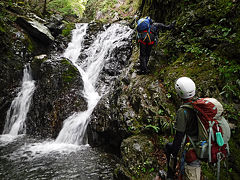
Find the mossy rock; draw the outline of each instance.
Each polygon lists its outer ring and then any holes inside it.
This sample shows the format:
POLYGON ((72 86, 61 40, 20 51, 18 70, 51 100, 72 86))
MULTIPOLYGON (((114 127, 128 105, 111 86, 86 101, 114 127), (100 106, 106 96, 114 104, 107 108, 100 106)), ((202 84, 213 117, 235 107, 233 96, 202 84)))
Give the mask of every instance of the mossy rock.
POLYGON ((130 175, 131 179, 153 179, 153 178, 158 170, 159 166, 156 157, 154 156, 155 148, 153 144, 150 140, 149 137, 140 135, 136 135, 128 138, 123 141, 121 147, 121 151, 123 167, 127 168, 127 173, 126 171, 128 178, 130 175))
POLYGON ((67 66, 66 71, 65 70, 62 74, 63 81, 66 83, 70 83, 73 82, 79 73, 78 69, 73 65, 66 59, 62 59, 61 62, 61 63, 63 66, 67 66))
POLYGON ((75 27, 75 23, 67 22, 66 21, 64 22, 65 26, 64 29, 62 31, 62 35, 65 37, 69 37, 70 36, 72 31, 75 27))

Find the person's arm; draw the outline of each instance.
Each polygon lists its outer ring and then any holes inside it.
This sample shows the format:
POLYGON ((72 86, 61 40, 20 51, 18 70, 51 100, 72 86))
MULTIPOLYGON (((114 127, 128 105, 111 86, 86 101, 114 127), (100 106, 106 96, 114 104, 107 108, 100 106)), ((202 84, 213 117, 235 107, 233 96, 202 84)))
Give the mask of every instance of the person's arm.
POLYGON ((175 136, 174 139, 172 146, 172 153, 174 157, 177 157, 177 155, 181 147, 182 142, 185 135, 185 133, 177 131, 175 136))
POLYGON ((173 149, 172 153, 174 156, 178 156, 177 155, 186 132, 187 120, 186 114, 187 114, 186 110, 183 108, 179 108, 179 110, 177 112, 176 122, 174 127, 176 131, 176 136, 175 134, 174 140, 172 146, 173 146, 172 149, 173 149))
POLYGON ((166 25, 162 23, 154 23, 154 27, 155 25, 157 29, 160 30, 166 30, 170 29, 170 25, 166 25))
POLYGON ((158 31, 161 30, 170 30, 174 28, 175 26, 176 21, 174 21, 174 22, 168 25, 166 25, 162 23, 154 23, 154 25, 157 29, 158 31))
POLYGON ((177 114, 175 126, 176 134, 175 134, 173 143, 168 143, 166 146, 166 151, 168 171, 168 173, 167 171, 168 177, 174 177, 177 161, 177 155, 181 147, 182 142, 185 135, 186 125, 186 121, 185 110, 182 108, 180 108, 177 112, 177 114))

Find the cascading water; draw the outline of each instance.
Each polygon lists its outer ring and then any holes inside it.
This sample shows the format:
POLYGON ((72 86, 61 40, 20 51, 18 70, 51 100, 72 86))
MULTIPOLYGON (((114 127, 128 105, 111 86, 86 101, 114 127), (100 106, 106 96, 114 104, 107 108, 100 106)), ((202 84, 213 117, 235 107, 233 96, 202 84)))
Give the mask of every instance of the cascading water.
POLYGON ((34 93, 35 87, 35 81, 32 79, 30 65, 26 65, 23 72, 22 86, 20 91, 17 96, 12 102, 10 107, 7 113, 6 120, 6 122, 4 128, 3 134, 8 134, 14 136, 18 135, 19 134, 24 134, 26 129, 25 128, 25 121, 30 105, 33 93, 34 93))
POLYGON ((64 121, 64 125, 57 138, 56 142, 60 143, 79 144, 83 144, 87 143, 85 140, 85 133, 91 114, 94 109, 100 98, 98 92, 96 92, 95 87, 98 77, 105 64, 109 59, 113 50, 117 47, 122 46, 122 41, 130 36, 132 32, 128 27, 118 24, 114 24, 110 26, 107 30, 98 35, 96 39, 90 47, 83 52, 87 55, 87 59, 81 64, 78 63, 78 58, 81 52, 82 48, 82 43, 84 39, 84 35, 86 34, 87 24, 77 24, 76 28, 73 32, 72 42, 69 45, 64 54, 65 57, 71 60, 78 69, 81 74, 82 78, 84 82, 84 88, 83 93, 88 103, 88 109, 83 112, 76 113, 64 121))
MULTIPOLYGON (((85 139, 85 133, 91 114, 106 89, 103 85, 96 88, 99 76, 105 64, 111 59, 111 55, 115 48, 121 47, 126 41, 132 33, 131 29, 124 25, 114 24, 109 27, 103 32, 98 35, 93 43, 86 50, 83 43, 88 26, 88 24, 77 24, 73 34, 72 41, 69 45, 64 54, 78 69, 81 74, 84 84, 83 94, 87 100, 88 104, 88 109, 83 112, 77 112, 64 121, 64 125, 59 135, 55 141, 44 140, 32 138, 28 136, 18 136, 6 143, 7 139, 0 139, 0 179, 19 179, 19 177, 26 179, 110 179, 114 179, 113 174, 116 162, 113 158, 105 153, 100 152, 96 149, 94 149, 87 145, 81 146, 78 145, 88 143, 85 139), (78 62, 79 56, 81 52, 87 56, 86 61, 78 62), (99 95, 98 92, 103 93, 99 95)), ((35 87, 29 84, 35 85, 31 79, 29 73, 29 69, 25 69, 24 72, 28 72, 28 75, 24 73, 22 90, 14 100, 8 114, 9 120, 5 126, 5 133, 15 132, 17 134, 24 132, 24 122, 17 120, 17 114, 21 112, 21 119, 25 119, 33 92, 26 91, 31 89, 34 91, 35 87), (26 106, 16 105, 20 102, 26 101, 26 106), (17 127, 23 127, 23 129, 17 130, 17 127), (14 111, 14 107, 20 107, 14 111), (15 127, 14 122, 18 122, 15 127), (26 88, 27 85, 32 88, 26 88), (28 92, 28 96, 24 94, 28 92), (22 100, 20 97, 24 97, 22 100)))

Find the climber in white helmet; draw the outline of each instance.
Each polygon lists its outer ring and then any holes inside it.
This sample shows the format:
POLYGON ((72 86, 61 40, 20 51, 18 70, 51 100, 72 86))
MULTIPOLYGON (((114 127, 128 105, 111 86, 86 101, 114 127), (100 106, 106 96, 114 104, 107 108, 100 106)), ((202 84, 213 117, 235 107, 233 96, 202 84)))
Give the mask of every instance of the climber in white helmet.
MULTIPOLYGON (((198 125, 196 113, 193 109, 180 107, 177 112, 175 127, 176 132, 173 143, 167 143, 165 147, 165 151, 167 158, 167 165, 168 169, 167 174, 167 179, 175 179, 176 168, 177 160, 177 156, 182 144, 185 135, 193 137, 191 138, 193 139, 197 139, 198 133, 198 125)), ((183 101, 184 104, 190 102, 195 95, 196 88, 195 84, 190 78, 186 77, 182 77, 178 79, 177 79, 175 83, 175 87, 176 91, 179 96, 183 101)), ((193 155, 194 159, 193 160, 197 159, 194 153, 193 155)))
MULTIPOLYGON (((200 160, 204 159, 206 161, 210 163, 210 165, 217 164, 217 180, 220 180, 220 171, 221 161, 225 159, 229 154, 229 147, 228 142, 230 138, 231 134, 230 126, 226 119, 222 116, 223 108, 222 104, 216 98, 194 98, 196 89, 195 83, 189 77, 180 77, 175 83, 175 88, 177 93, 183 101, 183 105, 181 105, 177 112, 175 127, 176 133, 173 143, 167 143, 165 147, 165 151, 167 158, 167 179, 176 179, 176 172, 177 156, 180 149, 181 149, 181 153, 180 170, 178 174, 178 179, 182 179, 181 177, 188 180, 201 180, 201 169, 200 160)), ((163 170, 161 170, 158 177, 162 177, 163 170)))

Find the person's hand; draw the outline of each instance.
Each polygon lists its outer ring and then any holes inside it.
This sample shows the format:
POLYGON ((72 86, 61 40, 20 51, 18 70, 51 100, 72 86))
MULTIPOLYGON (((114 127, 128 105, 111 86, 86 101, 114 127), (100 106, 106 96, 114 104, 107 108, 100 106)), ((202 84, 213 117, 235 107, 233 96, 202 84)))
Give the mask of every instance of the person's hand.
POLYGON ((159 170, 158 174, 156 175, 155 180, 165 180, 167 176, 167 173, 163 170, 159 170))
POLYGON ((174 29, 175 28, 176 20, 175 20, 170 24, 169 28, 171 29, 174 29))
POLYGON ((154 180, 160 180, 162 179, 158 176, 160 175, 157 175, 154 180))

